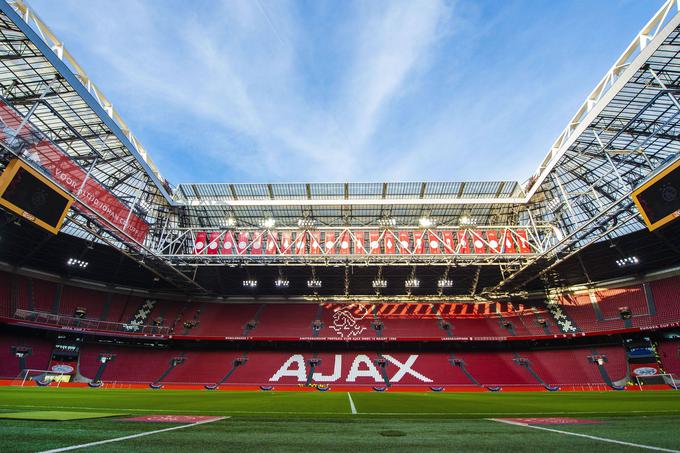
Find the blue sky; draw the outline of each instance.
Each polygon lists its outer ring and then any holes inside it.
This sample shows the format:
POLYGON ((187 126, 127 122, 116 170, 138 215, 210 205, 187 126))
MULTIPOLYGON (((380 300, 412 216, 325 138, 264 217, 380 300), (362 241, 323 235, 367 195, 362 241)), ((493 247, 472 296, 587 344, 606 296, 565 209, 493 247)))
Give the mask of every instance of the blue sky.
POLYGON ((29 0, 32 5, 117 108, 166 178, 173 182, 235 182, 524 180, 533 172, 569 119, 623 50, 663 2, 659 0, 403 1, 249 0, 245 1, 107 0, 29 0))

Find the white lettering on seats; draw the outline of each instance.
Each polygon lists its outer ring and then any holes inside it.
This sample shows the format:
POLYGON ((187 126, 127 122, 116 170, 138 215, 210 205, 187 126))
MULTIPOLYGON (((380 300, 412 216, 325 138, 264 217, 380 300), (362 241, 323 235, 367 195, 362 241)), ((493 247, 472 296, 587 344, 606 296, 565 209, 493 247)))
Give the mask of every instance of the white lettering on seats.
POLYGON ((335 362, 334 367, 333 374, 329 376, 325 376, 318 372, 313 373, 313 381, 318 382, 335 382, 341 378, 342 364, 342 355, 336 353, 335 358, 335 362))
POLYGON ((274 382, 278 382, 280 378, 289 376, 292 377, 296 377, 299 382, 306 382, 306 368, 304 359, 303 355, 299 354, 295 354, 290 357, 268 381, 274 382), (297 364, 297 369, 289 369, 295 363, 297 364))
POLYGON ((355 382, 357 378, 362 377, 368 377, 373 378, 376 383, 383 381, 378 371, 368 356, 364 355, 357 355, 353 362, 347 377, 347 382, 355 382), (365 364, 365 369, 361 370, 359 368, 361 364, 365 364))
POLYGON ((432 380, 412 369, 412 367, 417 359, 419 355, 410 355, 408 359, 403 363, 389 355, 383 355, 384 358, 391 363, 397 366, 400 369, 390 378, 390 382, 399 382, 403 376, 405 376, 407 373, 411 375, 421 381, 429 383, 433 382, 432 380))

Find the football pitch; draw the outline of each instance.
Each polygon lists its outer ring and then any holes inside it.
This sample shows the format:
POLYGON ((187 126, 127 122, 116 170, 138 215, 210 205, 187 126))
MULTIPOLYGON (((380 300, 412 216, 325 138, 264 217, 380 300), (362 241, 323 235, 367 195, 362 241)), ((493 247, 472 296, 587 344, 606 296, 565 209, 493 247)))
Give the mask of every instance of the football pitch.
POLYGON ((552 393, 502 393, 312 392, 261 392, 28 388, 0 387, 0 452, 69 451, 148 451, 168 453, 174 451, 475 451, 680 451, 680 391, 552 393), (178 415, 191 417, 183 421, 173 419, 178 415), (157 421, 129 420, 146 418, 157 421))

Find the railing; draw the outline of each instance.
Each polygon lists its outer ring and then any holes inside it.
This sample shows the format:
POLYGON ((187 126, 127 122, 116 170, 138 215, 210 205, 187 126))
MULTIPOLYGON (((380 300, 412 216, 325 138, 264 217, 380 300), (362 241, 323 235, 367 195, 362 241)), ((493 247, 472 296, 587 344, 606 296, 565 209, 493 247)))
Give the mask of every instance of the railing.
POLYGON ((92 330, 141 335, 167 336, 171 333, 169 327, 161 326, 142 325, 127 323, 121 323, 83 318, 77 318, 49 313, 33 311, 22 309, 17 309, 14 314, 14 318, 24 320, 32 323, 57 325, 61 327, 77 330, 92 330))

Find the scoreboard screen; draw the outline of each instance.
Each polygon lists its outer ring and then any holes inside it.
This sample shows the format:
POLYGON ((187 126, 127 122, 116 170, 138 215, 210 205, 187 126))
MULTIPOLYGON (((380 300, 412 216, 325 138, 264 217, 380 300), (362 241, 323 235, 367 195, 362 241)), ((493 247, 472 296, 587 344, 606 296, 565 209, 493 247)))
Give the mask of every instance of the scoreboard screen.
POLYGON ((58 232, 61 227, 63 220, 73 202, 73 198, 45 177, 20 160, 14 159, 6 168, 0 177, 0 205, 38 225, 54 234, 58 232))
POLYGON ((680 160, 674 163, 634 191, 632 195, 633 199, 644 219, 649 230, 652 231, 666 224, 676 218, 680 217, 680 160))

